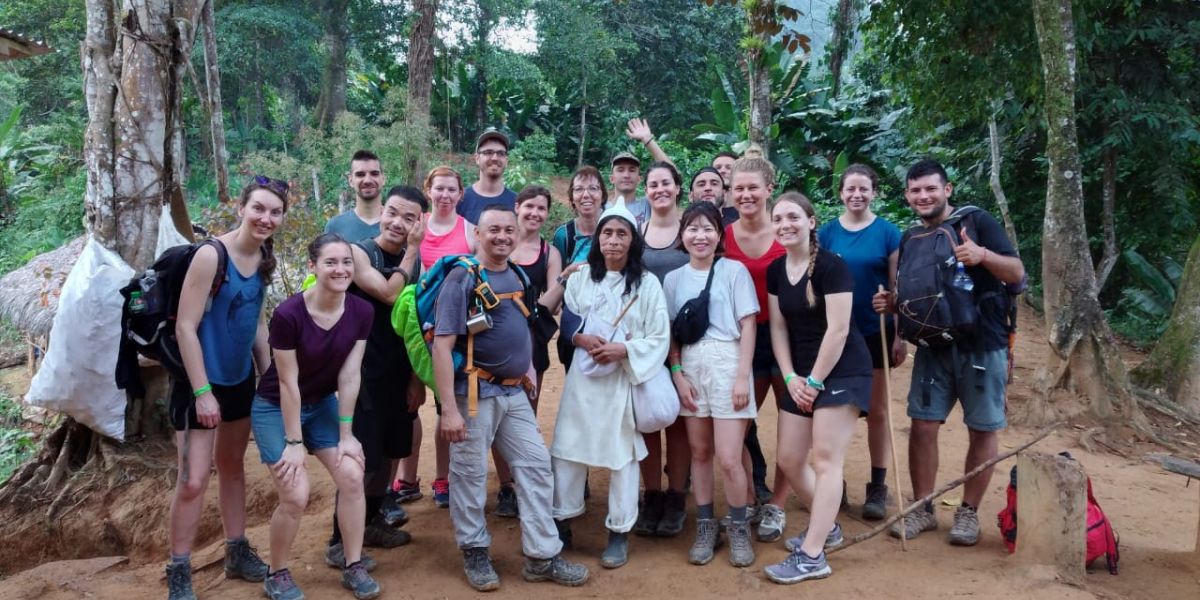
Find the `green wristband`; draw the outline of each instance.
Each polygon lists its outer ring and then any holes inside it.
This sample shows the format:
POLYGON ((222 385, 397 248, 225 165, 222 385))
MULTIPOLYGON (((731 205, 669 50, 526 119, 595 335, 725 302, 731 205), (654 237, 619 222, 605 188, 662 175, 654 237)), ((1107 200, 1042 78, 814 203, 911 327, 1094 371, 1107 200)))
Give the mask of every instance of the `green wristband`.
POLYGON ((806 377, 806 385, 810 387, 819 391, 824 391, 825 389, 823 382, 819 381, 810 375, 806 377))
POLYGON ((683 371, 682 365, 680 364, 676 364, 678 365, 672 365, 669 370, 671 374, 679 373, 683 371))
POLYGON ((196 399, 205 394, 212 391, 212 387, 211 382, 197 389, 193 392, 196 399))
POLYGON ((353 421, 353 416, 340 416, 339 414, 338 420, 339 422, 344 423, 352 423, 353 421))
POLYGON ((788 374, 784 377, 785 381, 785 385, 790 385, 791 380, 798 376, 797 373, 793 372, 788 374))

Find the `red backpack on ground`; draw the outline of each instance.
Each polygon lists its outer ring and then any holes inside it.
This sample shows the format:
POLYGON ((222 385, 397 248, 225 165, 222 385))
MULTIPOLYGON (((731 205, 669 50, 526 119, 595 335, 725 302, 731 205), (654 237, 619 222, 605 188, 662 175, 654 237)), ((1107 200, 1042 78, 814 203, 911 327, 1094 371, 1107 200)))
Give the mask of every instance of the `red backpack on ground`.
MULTIPOLYGON (((1118 574, 1119 542, 1109 521, 1094 496, 1090 476, 1087 480, 1087 517, 1085 565, 1089 565, 1100 556, 1106 556, 1106 562, 1109 572, 1114 575, 1118 574)), ((997 515, 998 523, 1005 545, 1010 553, 1015 552, 1017 535, 1017 469, 1015 465, 1010 472, 1010 482, 1006 490, 1007 504, 997 515)), ((1061 455, 1073 460, 1069 453, 1062 451, 1061 455)))

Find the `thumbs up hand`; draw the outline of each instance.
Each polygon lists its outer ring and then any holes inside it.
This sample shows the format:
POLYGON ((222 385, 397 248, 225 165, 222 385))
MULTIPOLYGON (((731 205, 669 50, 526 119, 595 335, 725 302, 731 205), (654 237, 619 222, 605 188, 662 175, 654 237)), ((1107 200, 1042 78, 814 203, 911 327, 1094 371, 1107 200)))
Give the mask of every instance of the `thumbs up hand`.
POLYGON ((961 243, 954 248, 956 258, 966 266, 976 266, 983 262, 988 252, 987 249, 975 243, 970 237, 965 227, 961 227, 959 232, 961 243))

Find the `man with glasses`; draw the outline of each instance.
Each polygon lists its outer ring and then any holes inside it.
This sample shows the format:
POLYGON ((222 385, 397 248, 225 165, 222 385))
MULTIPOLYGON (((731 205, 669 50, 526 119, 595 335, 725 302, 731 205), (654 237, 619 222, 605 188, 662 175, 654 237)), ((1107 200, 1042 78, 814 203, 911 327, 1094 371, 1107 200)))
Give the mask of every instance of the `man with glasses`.
POLYGON ((378 156, 367 150, 357 150, 352 157, 348 179, 348 184, 355 194, 355 207, 330 219, 326 224, 325 233, 336 233, 348 241, 353 242, 369 239, 379 235, 380 216, 382 211, 380 197, 385 180, 378 156))
POLYGON ((476 224, 484 207, 497 204, 507 207, 511 209, 515 207, 516 193, 504 185, 503 175, 508 162, 509 139, 502 133, 494 129, 489 129, 480 135, 476 143, 475 162, 479 169, 479 179, 466 189, 456 211, 472 224, 476 224))

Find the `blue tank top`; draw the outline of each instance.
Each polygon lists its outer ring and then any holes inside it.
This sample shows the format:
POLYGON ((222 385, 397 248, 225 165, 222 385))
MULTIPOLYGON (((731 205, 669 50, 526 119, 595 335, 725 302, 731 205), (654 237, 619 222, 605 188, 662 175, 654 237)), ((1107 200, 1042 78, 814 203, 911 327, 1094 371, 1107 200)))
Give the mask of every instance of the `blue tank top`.
POLYGON ((209 383, 228 386, 241 383, 249 377, 252 364, 252 348, 265 295, 265 290, 261 277, 257 271, 248 277, 241 275, 231 257, 227 257, 226 280, 201 319, 197 331, 209 383))

